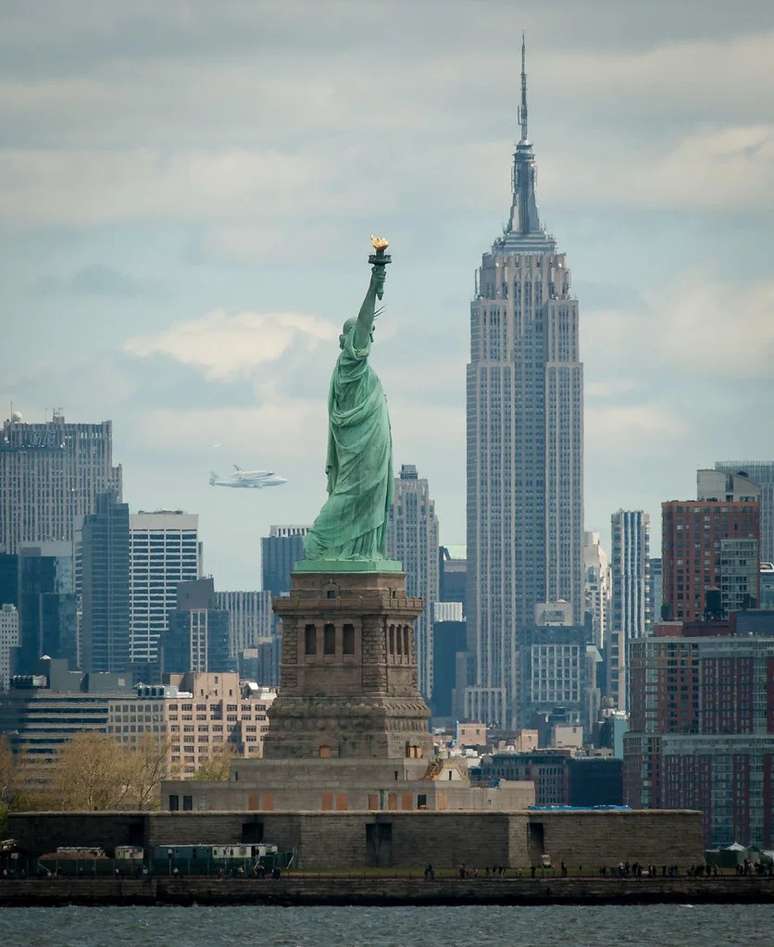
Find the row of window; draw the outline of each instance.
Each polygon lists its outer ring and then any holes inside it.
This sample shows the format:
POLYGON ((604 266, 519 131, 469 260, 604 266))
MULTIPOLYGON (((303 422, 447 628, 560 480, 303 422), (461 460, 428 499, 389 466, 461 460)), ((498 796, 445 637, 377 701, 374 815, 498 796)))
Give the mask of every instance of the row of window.
MULTIPOLYGON (((305 629, 305 655, 314 656, 320 653, 331 656, 336 654, 336 629, 334 624, 327 623, 322 628, 322 651, 319 650, 317 627, 313 624, 306 624, 305 629)), ((341 655, 355 655, 355 634, 354 625, 346 624, 342 626, 341 645, 341 655)))

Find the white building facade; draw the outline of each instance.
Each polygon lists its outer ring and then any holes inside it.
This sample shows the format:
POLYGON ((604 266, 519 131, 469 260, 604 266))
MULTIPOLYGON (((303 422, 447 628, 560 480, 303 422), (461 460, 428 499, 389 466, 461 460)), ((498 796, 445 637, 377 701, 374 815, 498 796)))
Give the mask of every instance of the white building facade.
POLYGON ((650 517, 646 512, 620 510, 611 515, 611 613, 610 622, 611 638, 607 664, 608 672, 608 696, 613 698, 618 710, 628 710, 629 643, 650 634, 649 620, 652 613, 650 597, 650 517))
POLYGON ((8 691, 11 669, 11 650, 19 645, 19 616, 16 607, 11 604, 1 604, 0 609, 0 692, 8 691))
POLYGON ((536 161, 527 134, 526 75, 522 66, 521 137, 514 156, 513 195, 510 217, 504 233, 483 256, 470 316, 471 351, 467 374, 467 479, 468 621, 475 662, 476 683, 465 690, 465 717, 506 726, 517 726, 519 701, 519 631, 531 623, 537 602, 565 601, 571 606, 573 623, 583 620, 583 381, 578 342, 578 304, 570 289, 570 272, 552 237, 541 227, 535 196, 536 161))
POLYGON ((584 570, 584 611, 590 615, 593 643, 601 650, 604 646, 609 617, 610 575, 608 556, 601 544, 599 532, 585 531, 584 536, 583 562, 584 570))
POLYGON ((130 659, 133 663, 155 662, 158 658, 159 640, 167 629, 167 615, 176 608, 176 590, 180 581, 193 581, 200 576, 200 552, 198 540, 198 515, 175 511, 140 512, 130 515, 130 659))

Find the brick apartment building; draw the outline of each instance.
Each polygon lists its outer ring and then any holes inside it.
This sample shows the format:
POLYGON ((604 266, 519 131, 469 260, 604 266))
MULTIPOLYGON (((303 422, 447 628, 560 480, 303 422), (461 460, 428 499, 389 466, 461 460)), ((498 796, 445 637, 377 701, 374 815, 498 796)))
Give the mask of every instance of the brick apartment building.
POLYGON ((756 499, 731 501, 715 500, 668 501, 662 504, 662 554, 664 619, 689 622, 702 621, 708 608, 718 617, 744 607, 755 608, 759 600, 759 540, 760 526, 759 505, 756 499), (715 600, 706 593, 716 590, 715 600))
POLYGON ((635 808, 694 808, 703 810, 705 845, 727 845, 734 841, 771 848, 774 840, 774 610, 733 613, 727 621, 715 623, 667 623, 655 626, 654 636, 632 643, 630 731, 624 736, 624 793, 626 802, 635 808))

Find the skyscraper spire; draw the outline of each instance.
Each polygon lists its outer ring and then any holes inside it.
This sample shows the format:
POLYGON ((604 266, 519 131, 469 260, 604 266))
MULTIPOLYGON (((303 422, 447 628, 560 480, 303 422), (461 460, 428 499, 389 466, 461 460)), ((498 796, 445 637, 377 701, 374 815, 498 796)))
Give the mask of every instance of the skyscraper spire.
POLYGON ((522 32, 522 51, 521 88, 521 105, 518 109, 518 122, 521 127, 521 142, 526 143, 528 140, 528 120, 527 97, 527 81, 525 60, 526 62, 525 34, 522 32))
POLYGON ((527 84, 526 69, 526 46, 524 33, 522 36, 521 91, 521 103, 517 111, 518 122, 521 130, 521 137, 516 147, 513 169, 513 193, 510 217, 505 229, 507 234, 530 235, 538 234, 544 236, 540 223, 535 194, 536 171, 533 150, 528 138, 527 84))

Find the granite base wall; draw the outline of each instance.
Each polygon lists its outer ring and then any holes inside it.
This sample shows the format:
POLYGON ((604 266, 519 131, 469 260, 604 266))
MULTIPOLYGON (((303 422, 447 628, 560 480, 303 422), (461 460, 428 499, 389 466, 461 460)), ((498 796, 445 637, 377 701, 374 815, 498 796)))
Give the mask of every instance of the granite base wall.
POLYGON ((621 862, 662 865, 667 864, 687 865, 703 862, 704 845, 700 812, 680 810, 635 810, 629 811, 587 812, 583 813, 561 812, 530 813, 529 821, 532 825, 543 824, 543 849, 551 858, 555 866, 563 860, 575 869, 579 864, 587 868, 610 867, 621 862))
POLYGON ((572 904, 576 905, 674 903, 771 903, 774 898, 774 879, 763 877, 678 878, 652 879, 598 878, 443 879, 425 882, 417 872, 413 878, 357 877, 338 878, 285 876, 277 880, 191 878, 150 878, 143 881, 100 879, 0 880, 0 907, 131 905, 219 905, 254 904, 296 906, 319 905, 376 905, 385 906, 486 904, 523 905, 572 904))
POLYGON ((113 813, 10 813, 8 832, 24 855, 37 856, 61 846, 100 846, 110 854, 117 845, 132 844, 146 847, 177 844, 236 844, 261 838, 285 850, 296 849, 299 867, 310 870, 352 869, 370 867, 415 867, 431 863, 437 867, 505 865, 515 868, 541 864, 543 855, 549 855, 554 865, 563 860, 574 869, 579 865, 592 870, 624 861, 685 866, 703 861, 701 812, 647 810, 630 812, 514 813, 488 812, 400 812, 375 814, 362 812, 266 813, 239 812, 113 813), (374 837, 380 838, 378 853, 374 850, 374 837))

